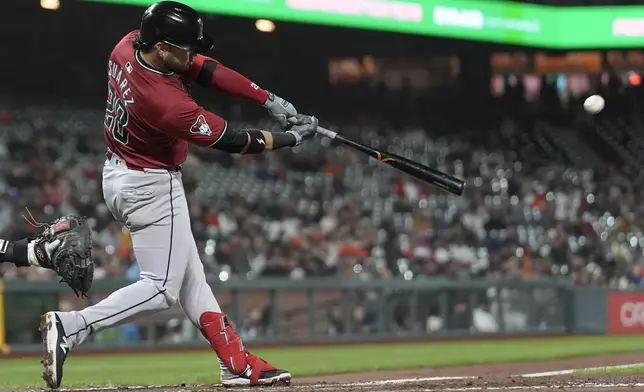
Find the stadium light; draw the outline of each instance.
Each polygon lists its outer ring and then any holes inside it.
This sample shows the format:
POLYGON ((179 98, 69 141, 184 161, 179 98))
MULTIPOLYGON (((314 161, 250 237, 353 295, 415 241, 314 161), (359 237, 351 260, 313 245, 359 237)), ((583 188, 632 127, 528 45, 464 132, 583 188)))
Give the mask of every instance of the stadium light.
POLYGON ((50 10, 55 10, 59 9, 60 5, 60 0, 40 0, 40 4, 43 9, 50 10))
POLYGON ((255 25, 257 29, 258 30, 262 32, 267 32, 269 33, 274 31, 275 29, 275 25, 272 21, 264 19, 258 19, 255 24, 255 25))
POLYGON ((629 74, 629 83, 634 86, 638 86, 641 84, 642 80, 642 79, 639 73, 633 72, 631 71, 629 74))

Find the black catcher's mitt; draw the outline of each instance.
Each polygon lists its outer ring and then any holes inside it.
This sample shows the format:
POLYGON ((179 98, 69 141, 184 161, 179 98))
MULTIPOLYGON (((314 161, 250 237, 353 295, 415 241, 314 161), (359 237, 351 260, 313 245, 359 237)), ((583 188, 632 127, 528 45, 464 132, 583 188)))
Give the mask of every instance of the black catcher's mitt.
POLYGON ((37 259, 42 266, 56 271, 61 278, 61 282, 66 282, 79 297, 86 297, 91 287, 94 274, 94 264, 91 257, 92 241, 92 231, 84 217, 74 215, 62 216, 51 223, 42 225, 44 230, 34 241, 34 251, 37 259), (60 245, 48 256, 46 245, 58 240, 60 245))

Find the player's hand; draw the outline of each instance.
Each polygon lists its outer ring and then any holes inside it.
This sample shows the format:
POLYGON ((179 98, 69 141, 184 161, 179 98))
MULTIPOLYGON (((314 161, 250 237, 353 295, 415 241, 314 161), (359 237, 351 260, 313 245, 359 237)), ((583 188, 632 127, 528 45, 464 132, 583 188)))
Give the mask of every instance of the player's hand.
POLYGON ((301 114, 296 114, 296 123, 297 125, 293 125, 291 129, 286 133, 290 133, 294 135, 296 139, 295 147, 300 144, 305 140, 309 139, 315 136, 319 122, 315 116, 309 116, 301 114))
POLYGON ((294 125, 298 125, 297 111, 292 104, 284 99, 277 96, 270 92, 268 92, 268 98, 263 106, 268 110, 271 116, 275 118, 283 129, 290 129, 294 125))
POLYGON ((42 238, 38 238, 28 243, 28 259, 31 265, 39 265, 44 268, 53 269, 52 260, 52 255, 60 245, 61 241, 59 240, 54 240, 53 242, 49 242, 42 238))

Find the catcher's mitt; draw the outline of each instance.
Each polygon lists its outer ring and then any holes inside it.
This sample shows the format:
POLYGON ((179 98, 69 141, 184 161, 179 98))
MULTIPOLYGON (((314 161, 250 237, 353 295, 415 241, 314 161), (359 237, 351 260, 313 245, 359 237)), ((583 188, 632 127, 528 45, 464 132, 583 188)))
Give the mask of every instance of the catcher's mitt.
POLYGON ((84 217, 73 215, 67 215, 59 218, 48 224, 44 224, 42 233, 34 241, 34 251, 38 260, 42 266, 56 271, 61 278, 61 282, 66 282, 79 297, 86 297, 91 287, 94 273, 94 264, 91 257, 92 241, 92 231, 84 217), (45 246, 58 240, 59 244, 53 252, 49 255, 45 246))

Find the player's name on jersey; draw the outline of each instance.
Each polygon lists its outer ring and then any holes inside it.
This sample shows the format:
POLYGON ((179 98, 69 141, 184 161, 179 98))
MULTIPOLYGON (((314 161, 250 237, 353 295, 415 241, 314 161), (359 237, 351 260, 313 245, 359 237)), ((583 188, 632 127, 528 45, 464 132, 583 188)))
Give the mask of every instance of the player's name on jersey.
POLYGON ((133 68, 129 61, 122 67, 118 64, 110 60, 108 64, 108 76, 114 80, 120 92, 121 99, 125 106, 129 105, 134 103, 134 97, 132 97, 132 92, 128 84, 128 80, 124 73, 124 69, 128 74, 133 72, 133 68))

